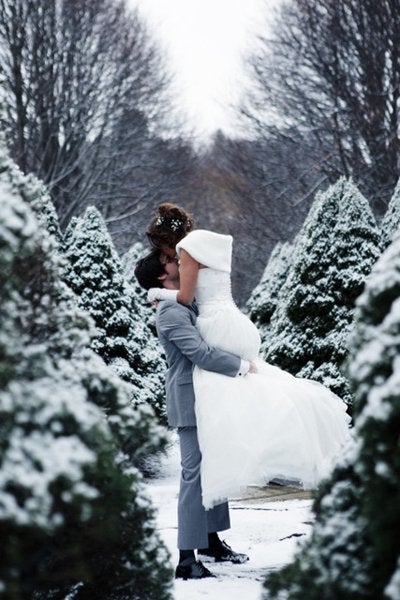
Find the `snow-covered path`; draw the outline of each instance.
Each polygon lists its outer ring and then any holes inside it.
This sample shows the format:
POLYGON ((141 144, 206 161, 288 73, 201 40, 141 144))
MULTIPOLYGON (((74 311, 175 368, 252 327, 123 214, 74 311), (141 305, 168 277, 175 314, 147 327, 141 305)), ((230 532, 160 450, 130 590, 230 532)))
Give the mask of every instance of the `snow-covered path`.
MULTIPOLYGON (((250 493, 243 499, 235 499, 230 502, 232 529, 221 535, 233 548, 250 556, 250 561, 244 565, 216 564, 207 565, 219 578, 197 581, 174 581, 174 600, 259 600, 262 592, 262 581, 266 572, 277 568, 289 562, 296 548, 299 539, 303 540, 310 531, 312 516, 310 511, 311 499, 272 500, 262 496, 252 499, 247 496, 258 496, 250 493)), ((147 488, 158 511, 158 524, 162 536, 171 553, 174 567, 177 562, 178 552, 176 548, 176 513, 179 476, 179 462, 176 445, 163 463, 160 475, 157 479, 148 481, 147 488)))

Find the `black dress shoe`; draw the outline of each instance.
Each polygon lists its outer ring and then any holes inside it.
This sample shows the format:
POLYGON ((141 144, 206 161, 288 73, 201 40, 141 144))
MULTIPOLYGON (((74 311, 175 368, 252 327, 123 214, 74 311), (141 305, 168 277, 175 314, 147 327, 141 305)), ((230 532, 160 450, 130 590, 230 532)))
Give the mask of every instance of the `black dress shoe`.
POLYGON ((213 558, 215 562, 231 562, 237 564, 241 564, 247 562, 250 558, 245 554, 235 552, 225 541, 221 541, 219 545, 214 548, 199 549, 197 553, 203 557, 213 558))
POLYGON ((180 578, 184 580, 193 579, 212 578, 217 576, 212 573, 203 565, 201 561, 197 561, 189 560, 188 562, 184 561, 176 566, 175 576, 176 580, 180 578))

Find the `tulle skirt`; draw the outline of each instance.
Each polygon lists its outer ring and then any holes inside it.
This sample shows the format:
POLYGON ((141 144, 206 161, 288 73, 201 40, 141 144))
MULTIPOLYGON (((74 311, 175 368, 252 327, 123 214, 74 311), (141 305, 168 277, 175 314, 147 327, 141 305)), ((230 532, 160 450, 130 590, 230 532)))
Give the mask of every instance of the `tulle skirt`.
MULTIPOLYGON (((203 505, 208 509, 237 493, 245 486, 253 484, 264 484, 273 479, 278 478, 308 488, 314 488, 327 475, 351 436, 349 429, 350 420, 343 401, 318 382, 297 378, 256 358, 258 373, 232 378, 195 367, 193 377, 196 401, 196 412, 199 442, 202 455, 201 479, 202 483, 203 505)), ((236 309, 226 310, 207 311, 198 318, 197 325, 204 339, 211 344, 247 358, 252 358, 259 346, 258 332, 252 323, 236 309)))

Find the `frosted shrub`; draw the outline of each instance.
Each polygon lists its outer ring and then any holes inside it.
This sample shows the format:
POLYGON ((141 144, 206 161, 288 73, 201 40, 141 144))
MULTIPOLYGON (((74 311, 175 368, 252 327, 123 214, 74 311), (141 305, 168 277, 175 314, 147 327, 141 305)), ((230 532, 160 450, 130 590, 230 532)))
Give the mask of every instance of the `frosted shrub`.
POLYGON ((121 453, 120 458, 127 466, 131 465, 142 467, 144 460, 153 453, 163 450, 167 441, 165 428, 157 423, 154 417, 154 412, 149 404, 144 402, 136 406, 132 400, 138 392, 133 385, 122 381, 115 371, 106 366, 102 359, 89 349, 85 349, 79 356, 79 362, 74 371, 74 377, 85 387, 91 401, 101 408, 106 416, 118 448, 121 453))
MULTIPOLYGON (((134 273, 135 268, 138 260, 148 253, 149 249, 144 247, 142 243, 137 242, 121 257, 121 261, 125 280, 131 289, 131 296, 134 302, 134 313, 137 320, 145 323, 156 338, 157 336, 155 321, 155 310, 149 303, 147 299, 147 292, 138 283, 134 273)), ((158 353, 163 356, 162 350, 159 344, 155 344, 158 353)), ((165 365, 163 359, 161 359, 163 373, 165 373, 165 365)), ((151 346, 151 342, 149 339, 149 346, 151 346)))
POLYGON ((384 249, 390 244, 400 227, 400 180, 399 180, 381 223, 382 242, 384 249))
POLYGON ((351 182, 341 179, 322 194, 318 194, 298 238, 289 274, 280 294, 281 301, 272 316, 269 338, 270 342, 266 350, 266 360, 298 376, 317 380, 324 384, 350 404, 352 400, 347 381, 341 367, 347 355, 347 345, 352 323, 355 300, 363 290, 364 282, 379 254, 379 232, 367 201, 351 182))
POLYGON ((273 314, 278 304, 281 300, 281 291, 289 272, 293 250, 293 246, 288 243, 278 243, 273 250, 263 274, 260 282, 253 291, 246 305, 246 309, 251 319, 257 326, 259 330, 262 342, 261 351, 262 356, 266 353, 269 343, 270 322, 273 314))
POLYGON ((25 175, 9 157, 7 154, 5 146, 0 137, 0 168, 1 178, 3 182, 8 184, 10 192, 15 194, 25 201, 34 212, 36 218, 59 243, 62 238, 56 211, 49 194, 44 185, 35 175, 31 174, 25 175))
POLYGON ((278 297, 286 278, 292 252, 292 246, 288 243, 278 243, 273 250, 270 257, 259 284, 255 287, 246 305, 247 312, 254 323, 258 325, 263 325, 268 324, 275 309, 278 301, 278 297))
POLYGON ((357 303, 356 326, 352 341, 352 353, 349 372, 355 391, 355 414, 358 433, 362 443, 356 469, 363 483, 363 512, 368 520, 374 559, 374 570, 371 575, 371 587, 380 593, 395 572, 400 555, 400 539, 394 534, 400 527, 400 359, 400 239, 398 235, 378 262, 367 283, 365 292, 357 303))
POLYGON ((132 285, 125 280, 121 263, 101 215, 93 206, 86 210, 84 216, 68 228, 65 240, 65 253, 68 263, 65 273, 65 280, 77 295, 79 307, 88 312, 95 321, 97 334, 92 343, 93 350, 102 357, 122 379, 132 384, 134 391, 134 402, 136 406, 147 404, 153 408, 161 423, 166 423, 164 392, 164 363, 159 349, 141 308, 141 299, 132 285))
POLYGON ((154 516, 150 503, 144 496, 141 475, 133 465, 142 452, 141 444, 148 448, 159 447, 160 442, 149 415, 134 411, 130 404, 131 387, 121 382, 87 347, 92 339, 94 329, 91 319, 76 307, 74 296, 60 279, 62 262, 58 256, 56 239, 45 231, 23 199, 34 197, 36 181, 31 190, 29 178, 14 181, 15 168, 6 166, 0 176, 0 314, 0 417, 2 425, 0 436, 0 538, 3 542, 0 565, 0 591, 11 600, 35 597, 65 597, 71 588, 76 587, 76 598, 116 599, 133 598, 166 599, 170 597, 170 569, 166 550, 155 532, 154 516))
MULTIPOLYGON (((133 284, 131 285, 136 285, 136 279, 134 273, 135 267, 138 260, 144 256, 147 252, 147 250, 141 242, 137 242, 132 245, 121 257, 121 262, 125 278, 133 284)), ((141 291, 143 289, 138 286, 138 287, 141 291)))
POLYGON ((357 301, 354 330, 350 340, 349 375, 355 399, 354 410, 354 440, 330 478, 320 487, 314 506, 316 521, 311 536, 297 555, 294 562, 283 570, 266 578, 267 599, 286 597, 292 600, 316 600, 323 599, 357 600, 398 599, 399 593, 400 539, 396 534, 400 527, 400 334, 400 240, 398 236, 380 258, 368 278, 364 292, 357 301))

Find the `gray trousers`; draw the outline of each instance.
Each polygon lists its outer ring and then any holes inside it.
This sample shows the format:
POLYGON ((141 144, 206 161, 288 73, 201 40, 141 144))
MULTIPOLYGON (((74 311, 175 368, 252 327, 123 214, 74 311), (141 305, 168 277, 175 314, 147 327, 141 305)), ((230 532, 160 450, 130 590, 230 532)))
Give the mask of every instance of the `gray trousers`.
POLYGON ((222 531, 230 528, 229 508, 227 502, 218 505, 212 509, 206 511, 202 505, 200 472, 201 454, 199 447, 196 427, 179 427, 178 431, 181 455, 181 476, 178 506, 178 549, 185 550, 203 548, 208 547, 208 533, 222 531))

